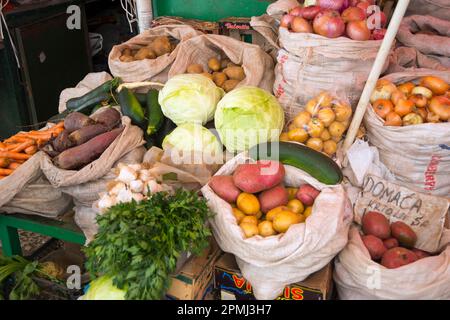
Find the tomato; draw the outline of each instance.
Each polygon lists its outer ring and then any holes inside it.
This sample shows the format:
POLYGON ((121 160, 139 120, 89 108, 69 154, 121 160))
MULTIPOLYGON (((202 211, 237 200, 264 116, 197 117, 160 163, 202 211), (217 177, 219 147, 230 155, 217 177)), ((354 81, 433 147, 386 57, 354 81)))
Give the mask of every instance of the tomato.
POLYGON ((376 100, 373 105, 373 108, 377 115, 383 119, 385 119, 388 113, 392 112, 394 110, 394 106, 392 102, 390 100, 384 99, 378 99, 380 100, 376 100))

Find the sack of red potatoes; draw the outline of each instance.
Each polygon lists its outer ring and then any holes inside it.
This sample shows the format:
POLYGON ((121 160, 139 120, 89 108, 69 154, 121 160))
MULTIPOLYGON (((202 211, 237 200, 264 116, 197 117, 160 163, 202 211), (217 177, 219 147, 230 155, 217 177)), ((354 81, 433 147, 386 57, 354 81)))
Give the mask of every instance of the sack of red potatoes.
POLYGON ((433 253, 427 252, 416 248, 417 235, 409 225, 401 221, 390 222, 383 214, 375 211, 370 211, 365 213, 361 220, 362 226, 361 231, 355 226, 350 231, 350 239, 348 244, 335 261, 335 272, 334 276, 340 299, 450 299, 450 294, 448 287, 450 279, 450 230, 445 229, 440 242, 440 251, 433 253))
POLYGON ((322 268, 345 246, 348 236, 348 231, 352 218, 352 208, 342 185, 324 185, 306 173, 294 167, 275 161, 260 160, 256 162, 248 158, 243 152, 226 163, 202 190, 210 208, 215 214, 210 220, 214 236, 223 251, 234 254, 243 276, 251 283, 256 299, 274 299, 279 296, 286 285, 300 281, 322 268))
POLYGON ((364 124, 366 128, 369 142, 377 148, 380 155, 380 159, 395 176, 397 183, 419 192, 440 196, 448 196, 450 192, 450 153, 448 149, 450 142, 450 72, 422 69, 417 70, 391 74, 379 80, 371 98, 371 103, 364 117, 364 124))

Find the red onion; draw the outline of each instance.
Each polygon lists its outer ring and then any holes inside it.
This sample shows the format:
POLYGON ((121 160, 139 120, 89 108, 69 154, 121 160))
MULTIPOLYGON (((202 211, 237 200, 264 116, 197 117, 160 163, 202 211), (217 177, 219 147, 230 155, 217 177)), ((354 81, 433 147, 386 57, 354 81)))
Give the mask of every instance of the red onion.
POLYGON ((339 11, 341 10, 344 4, 344 0, 318 0, 316 4, 323 8, 339 11))
POLYGON ((340 16, 339 12, 332 10, 324 9, 317 14, 313 22, 313 29, 315 33, 329 38, 336 38, 344 34, 345 30, 345 24, 340 16))
POLYGON ((280 26, 288 29, 290 28, 292 21, 294 17, 295 16, 293 16, 289 14, 285 14, 281 19, 280 24, 280 26))

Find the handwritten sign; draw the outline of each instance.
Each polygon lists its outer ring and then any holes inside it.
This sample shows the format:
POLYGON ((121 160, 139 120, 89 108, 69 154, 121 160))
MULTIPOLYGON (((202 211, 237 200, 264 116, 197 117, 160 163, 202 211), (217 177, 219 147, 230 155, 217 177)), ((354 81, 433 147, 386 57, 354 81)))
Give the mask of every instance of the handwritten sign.
POLYGON ((436 252, 439 248, 439 244, 444 227, 445 219, 449 205, 449 201, 445 198, 428 195, 415 192, 409 189, 387 181, 372 175, 367 175, 364 179, 361 191, 355 205, 355 221, 360 224, 362 217, 366 212, 375 211, 382 213, 389 219, 391 223, 397 221, 402 221, 410 226, 416 232, 418 239, 415 247, 430 252, 436 252))

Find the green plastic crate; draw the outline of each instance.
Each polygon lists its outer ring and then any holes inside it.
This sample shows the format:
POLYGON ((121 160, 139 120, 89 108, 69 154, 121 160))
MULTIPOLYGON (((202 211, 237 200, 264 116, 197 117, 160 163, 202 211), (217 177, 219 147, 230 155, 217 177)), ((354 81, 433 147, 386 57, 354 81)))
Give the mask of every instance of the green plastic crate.
POLYGON ((154 17, 165 16, 179 16, 184 18, 205 20, 208 21, 216 21, 228 17, 249 17, 261 15, 265 13, 268 5, 275 0, 266 0, 153 0, 153 13, 154 17))

